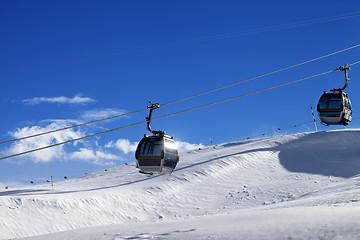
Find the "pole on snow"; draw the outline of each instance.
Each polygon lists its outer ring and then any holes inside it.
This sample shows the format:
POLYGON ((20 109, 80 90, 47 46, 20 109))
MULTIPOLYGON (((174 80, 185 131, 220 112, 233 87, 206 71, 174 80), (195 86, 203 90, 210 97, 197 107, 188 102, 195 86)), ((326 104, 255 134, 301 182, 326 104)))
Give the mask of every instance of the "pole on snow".
POLYGON ((52 193, 54 193, 53 181, 53 177, 51 172, 51 183, 52 189, 52 193))
POLYGON ((316 132, 318 131, 316 121, 312 107, 310 106, 313 118, 315 126, 316 132))
POLYGON ((219 156, 218 152, 215 146, 210 137, 209 138, 209 139, 215 150, 217 154, 217 156, 219 156))

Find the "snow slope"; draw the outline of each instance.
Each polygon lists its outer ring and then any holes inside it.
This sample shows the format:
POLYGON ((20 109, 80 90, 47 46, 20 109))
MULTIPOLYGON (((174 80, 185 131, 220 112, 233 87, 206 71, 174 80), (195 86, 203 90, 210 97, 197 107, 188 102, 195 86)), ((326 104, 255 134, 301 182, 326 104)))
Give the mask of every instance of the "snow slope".
POLYGON ((178 166, 171 176, 167 175, 150 176, 139 174, 133 164, 110 169, 106 172, 98 172, 74 179, 55 183, 55 193, 51 194, 51 185, 41 185, 0 193, 0 239, 32 237, 29 239, 224 239, 360 239, 360 139, 360 130, 348 130, 312 133, 305 133, 228 143, 218 146, 219 157, 212 148, 208 148, 182 153, 178 166))

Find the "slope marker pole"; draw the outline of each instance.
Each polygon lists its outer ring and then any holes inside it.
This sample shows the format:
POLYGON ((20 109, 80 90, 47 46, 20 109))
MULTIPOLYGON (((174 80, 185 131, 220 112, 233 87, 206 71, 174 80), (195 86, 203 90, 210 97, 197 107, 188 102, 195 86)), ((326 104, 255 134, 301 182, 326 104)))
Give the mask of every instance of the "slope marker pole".
POLYGON ((313 110, 314 109, 310 106, 312 114, 314 121, 316 132, 318 131, 316 121, 313 110))
POLYGON ((217 154, 217 156, 219 156, 218 152, 215 146, 210 137, 209 138, 209 139, 215 150, 217 154))
POLYGON ((52 193, 54 193, 53 181, 53 177, 51 172, 51 183, 52 189, 52 193))

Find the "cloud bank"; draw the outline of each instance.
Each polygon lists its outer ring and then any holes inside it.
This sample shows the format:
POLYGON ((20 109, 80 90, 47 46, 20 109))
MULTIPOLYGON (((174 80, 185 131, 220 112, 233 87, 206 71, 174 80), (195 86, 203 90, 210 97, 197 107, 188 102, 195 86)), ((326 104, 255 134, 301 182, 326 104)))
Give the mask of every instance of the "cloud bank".
MULTIPOLYGON (((27 160, 31 160, 36 163, 40 162, 63 161, 83 161, 91 164, 108 166, 107 165, 115 165, 117 161, 125 161, 130 162, 134 160, 134 153, 139 142, 132 142, 128 139, 116 139, 112 141, 101 141, 101 137, 96 138, 91 138, 78 141, 37 151, 14 158, 10 158, 9 160, 20 164, 27 160)), ((92 125, 88 125, 80 128, 71 128, 66 130, 14 142, 7 147, 2 149, 0 153, 4 156, 9 156, 52 145, 83 137, 92 134, 96 126, 92 125)), ((19 128, 14 131, 9 133, 12 139, 16 139, 28 136, 64 128, 86 121, 94 119, 105 118, 109 116, 118 115, 126 111, 118 109, 102 109, 95 111, 87 111, 80 115, 78 119, 57 119, 43 120, 36 125, 19 128)), ((192 150, 205 147, 201 144, 194 144, 180 141, 176 141, 179 152, 192 150)))
MULTIPOLYGON (((101 165, 114 165, 115 161, 122 160, 121 155, 115 155, 107 151, 104 151, 102 145, 98 143, 98 138, 92 138, 65 144, 64 145, 56 146, 26 154, 16 158, 10 158, 9 160, 15 163, 21 163, 26 160, 31 160, 36 163, 40 162, 63 161, 73 160, 84 161, 92 164, 101 165)), ((0 153, 4 156, 8 156, 32 150, 83 137, 92 134, 95 126, 84 126, 80 128, 75 128, 26 139, 11 143, 8 147, 2 149, 0 153)), ((64 128, 87 121, 92 118, 88 113, 80 116, 81 120, 71 119, 52 119, 44 120, 35 125, 19 128, 9 133, 11 140, 64 128)), ((123 110, 112 109, 110 112, 106 109, 104 110, 100 110, 98 115, 95 111, 91 112, 93 116, 104 116, 105 112, 109 114, 123 112, 123 110)))
MULTIPOLYGON (((1 153, 7 155, 11 155, 31 150, 58 143, 85 136, 84 133, 79 130, 70 129, 63 131, 36 137, 22 140, 15 142, 6 150, 1 153)), ((51 123, 48 125, 43 127, 39 126, 33 126, 29 127, 19 128, 13 132, 10 132, 10 135, 15 139, 50 131, 57 129, 64 128, 70 125, 64 121, 57 121, 51 123)), ((59 146, 50 148, 24 155, 32 159, 36 162, 49 162, 55 159, 64 158, 66 154, 64 150, 64 144, 59 146)))

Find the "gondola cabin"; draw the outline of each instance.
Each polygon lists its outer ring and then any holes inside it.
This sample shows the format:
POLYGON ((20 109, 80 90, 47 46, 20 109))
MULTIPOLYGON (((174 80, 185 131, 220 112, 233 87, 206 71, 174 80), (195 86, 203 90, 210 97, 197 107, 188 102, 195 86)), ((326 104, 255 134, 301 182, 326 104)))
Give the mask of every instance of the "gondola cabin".
POLYGON ((352 109, 350 100, 347 94, 342 91, 343 90, 337 89, 339 90, 331 90, 331 92, 324 92, 320 98, 317 107, 317 111, 320 119, 323 124, 328 125, 347 125, 352 119, 352 109))
POLYGON ((175 168, 179 160, 179 156, 177 148, 175 143, 172 137, 162 134, 149 136, 145 135, 139 143, 136 150, 135 157, 137 162, 137 166, 140 170, 139 173, 152 174, 156 174, 160 173, 171 174, 175 168))

